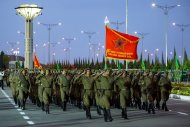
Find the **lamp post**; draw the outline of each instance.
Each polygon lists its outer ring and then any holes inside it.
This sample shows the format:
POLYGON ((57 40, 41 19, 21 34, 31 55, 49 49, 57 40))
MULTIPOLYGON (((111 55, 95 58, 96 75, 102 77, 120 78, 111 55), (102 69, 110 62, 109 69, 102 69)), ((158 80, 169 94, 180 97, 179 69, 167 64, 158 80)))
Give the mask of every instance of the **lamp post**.
POLYGON ((157 47, 155 50, 155 63, 158 62, 159 62, 158 54, 159 50, 157 47))
POLYGON ((36 53, 36 49, 38 46, 38 44, 35 44, 34 49, 35 54, 36 53))
POLYGON ((143 46, 144 41, 144 37, 150 33, 137 32, 135 31, 134 33, 136 34, 141 38, 142 42, 142 47, 141 51, 142 55, 142 59, 143 61, 143 56, 144 44, 143 46))
POLYGON ((81 30, 81 34, 86 34, 88 36, 89 42, 89 61, 91 56, 90 54, 91 40, 92 36, 96 34, 96 32, 82 31, 81 30))
POLYGON ((118 20, 115 22, 110 22, 111 24, 116 26, 116 30, 118 31, 119 30, 119 26, 125 24, 125 22, 119 22, 118 20))
POLYGON ((166 68, 167 66, 167 61, 168 53, 167 55, 168 50, 167 52, 168 48, 167 50, 168 44, 168 31, 167 33, 168 29, 167 31, 168 21, 168 13, 170 10, 180 6, 181 5, 172 5, 170 6, 166 5, 164 6, 155 4, 154 2, 152 5, 152 7, 156 7, 164 11, 165 19, 165 46, 166 50, 165 48, 166 52, 165 50, 166 55, 165 53, 166 57, 166 61, 165 59, 166 63, 166 68))
POLYGON ((51 63, 55 63, 55 52, 52 53, 53 62, 51 63))
POLYGON ((44 49, 48 46, 47 45, 45 42, 42 46, 44 48, 43 53, 43 59, 44 63, 46 63, 45 58, 46 54, 45 56, 46 53, 45 52, 46 50, 44 49))
POLYGON ((94 61, 95 63, 96 54, 96 50, 98 45, 96 44, 91 44, 91 45, 90 49, 93 50, 94 55, 93 53, 94 57, 94 61))
POLYGON ((15 8, 17 13, 18 14, 24 17, 25 19, 25 68, 32 69, 33 69, 33 19, 38 16, 42 14, 41 11, 43 8, 38 6, 34 4, 25 4, 21 5, 19 7, 15 8))
POLYGON ((171 24, 173 24, 173 26, 175 26, 179 27, 182 33, 182 63, 181 61, 183 67, 184 55, 184 46, 183 42, 184 44, 183 40, 183 36, 184 30, 185 28, 190 26, 190 24, 185 24, 187 25, 181 24, 176 24, 175 22, 171 24))
POLYGON ((70 46, 71 42, 76 40, 75 36, 74 38, 61 38, 64 40, 68 42, 68 53, 69 57, 68 55, 69 58, 68 59, 70 63, 70 57, 71 51, 70 53, 71 47, 70 46))
POLYGON ((68 60, 67 55, 67 53, 69 49, 68 48, 64 48, 64 50, 63 50, 65 54, 65 60, 67 61, 68 60))
POLYGON ((51 50, 50 48, 51 42, 51 37, 50 39, 51 35, 51 31, 52 27, 59 26, 63 25, 61 24, 63 23, 49 24, 38 22, 38 24, 40 24, 46 27, 47 27, 48 31, 48 45, 47 43, 48 49, 48 64, 50 64, 50 56, 51 52, 50 54, 51 50))
POLYGON ((21 43, 19 41, 15 42, 11 42, 7 41, 6 43, 11 46, 12 49, 16 48, 15 47, 15 45, 19 45, 21 43))

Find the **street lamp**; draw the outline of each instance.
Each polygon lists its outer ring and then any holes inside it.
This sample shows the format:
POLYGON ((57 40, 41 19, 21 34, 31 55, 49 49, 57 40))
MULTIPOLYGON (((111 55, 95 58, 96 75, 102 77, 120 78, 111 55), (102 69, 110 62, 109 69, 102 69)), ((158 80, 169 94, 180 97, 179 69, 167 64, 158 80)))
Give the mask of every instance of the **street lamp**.
POLYGON ((143 55, 144 46, 143 45, 144 37, 150 33, 137 32, 135 31, 134 33, 140 37, 142 41, 142 50, 141 48, 142 55, 142 59, 143 61, 143 57, 144 53, 143 55))
POLYGON ((71 54, 70 50, 71 50, 70 44, 71 42, 76 40, 75 36, 74 38, 61 38, 64 40, 68 42, 68 53, 69 57, 68 55, 69 59, 68 57, 70 63, 70 52, 71 54))
POLYGON ((34 48, 34 52, 36 52, 36 48, 38 47, 38 44, 35 44, 34 48))
POLYGON ((90 49, 93 50, 94 56, 94 60, 95 62, 96 51, 98 44, 91 44, 91 45, 90 49))
POLYGON ((50 37, 52 27, 59 26, 63 25, 61 24, 63 23, 49 24, 38 22, 38 24, 40 24, 46 27, 47 27, 48 31, 48 62, 50 65, 50 52, 51 52, 50 48, 51 42, 50 38, 51 36, 50 37))
POLYGON ((168 35, 167 30, 168 32, 167 28, 168 24, 168 12, 172 9, 176 7, 180 7, 180 5, 172 5, 170 6, 166 5, 164 6, 155 4, 154 2, 152 5, 152 7, 156 7, 164 11, 165 19, 165 40, 166 52, 165 50, 166 54, 166 61, 165 59, 166 63, 166 68, 167 66, 167 59, 168 55, 167 54, 168 40, 168 35))
POLYGON ((67 60, 67 56, 68 48, 64 48, 64 50, 63 50, 65 54, 65 60, 67 60))
POLYGON ((111 24, 116 26, 116 30, 118 31, 119 30, 119 26, 125 24, 125 22, 119 22, 118 20, 115 22, 110 22, 111 24))
POLYGON ((90 55, 90 51, 91 41, 92 35, 95 35, 97 33, 95 32, 83 31, 81 31, 81 34, 86 34, 88 36, 89 40, 89 61, 91 56, 90 55))
POLYGON ((183 66, 184 54, 184 50, 183 37, 183 33, 185 28, 190 26, 190 24, 185 24, 187 25, 181 24, 176 24, 175 22, 171 24, 173 24, 173 26, 175 26, 179 27, 182 33, 182 64, 183 66))
POLYGON ((13 50, 13 53, 16 57, 16 63, 18 60, 18 54, 20 53, 19 48, 16 48, 16 50, 13 50))
POLYGON ((159 49, 157 47, 155 50, 155 63, 159 61, 158 55, 159 49))
POLYGON ((53 62, 51 63, 55 63, 55 53, 54 51, 52 55, 53 59, 53 62))
POLYGON ((34 4, 25 4, 21 5, 19 7, 15 8, 17 13, 18 14, 24 17, 25 19, 25 68, 32 69, 33 69, 33 19, 38 16, 42 14, 41 11, 43 8, 38 6, 34 4))

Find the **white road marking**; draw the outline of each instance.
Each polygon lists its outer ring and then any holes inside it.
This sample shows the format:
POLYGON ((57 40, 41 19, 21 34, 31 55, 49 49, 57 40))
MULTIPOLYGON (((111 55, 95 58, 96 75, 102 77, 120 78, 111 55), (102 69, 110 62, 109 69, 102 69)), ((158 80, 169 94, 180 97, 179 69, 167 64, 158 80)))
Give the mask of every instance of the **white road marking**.
POLYGON ((24 119, 31 119, 27 116, 23 116, 24 119))
POLYGON ((25 112, 20 112, 21 115, 25 115, 25 112))
POLYGON ((30 125, 35 124, 33 121, 28 121, 26 122, 30 125))
POLYGON ((22 110, 18 108, 17 110, 19 111, 23 111, 22 110))
MULTIPOLYGON (((1 90, 5 97, 7 97, 7 98, 16 109, 17 107, 17 112, 18 110, 21 115, 25 115, 25 111, 24 113, 20 108, 19 110, 18 106, 14 103, 13 99, 10 98, 5 91, 1 90)), ((28 121, 26 122, 30 125, 35 124, 33 121, 28 121)), ((27 120, 30 119, 28 116, 23 116, 23 118, 27 120)))
POLYGON ((186 113, 180 112, 176 112, 182 115, 189 115, 186 113))

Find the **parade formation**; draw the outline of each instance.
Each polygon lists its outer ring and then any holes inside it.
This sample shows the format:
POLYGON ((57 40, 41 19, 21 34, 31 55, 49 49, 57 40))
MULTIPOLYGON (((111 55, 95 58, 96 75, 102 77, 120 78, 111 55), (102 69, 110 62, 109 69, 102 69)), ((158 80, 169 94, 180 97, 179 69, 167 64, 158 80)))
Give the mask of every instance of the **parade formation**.
POLYGON ((79 108, 83 109, 86 113, 86 119, 93 119, 93 116, 91 116, 91 107, 94 106, 96 107, 98 116, 103 114, 104 122, 111 122, 113 119, 111 113, 111 108, 116 108, 121 109, 121 118, 128 119, 127 111, 127 107, 133 107, 138 109, 136 110, 145 110, 149 114, 156 114, 155 109, 169 111, 167 105, 167 101, 172 88, 171 81, 168 77, 168 72, 160 73, 162 72, 140 71, 112 70, 91 70, 90 68, 83 70, 64 70, 60 71, 44 69, 32 71, 26 69, 20 70, 12 70, 6 71, 6 81, 8 86, 10 86, 13 98, 15 103, 23 110, 27 109, 26 101, 28 99, 34 104, 40 108, 47 114, 50 114, 50 105, 54 103, 56 105, 61 107, 64 112, 67 111, 67 107, 68 103, 74 105, 79 108))

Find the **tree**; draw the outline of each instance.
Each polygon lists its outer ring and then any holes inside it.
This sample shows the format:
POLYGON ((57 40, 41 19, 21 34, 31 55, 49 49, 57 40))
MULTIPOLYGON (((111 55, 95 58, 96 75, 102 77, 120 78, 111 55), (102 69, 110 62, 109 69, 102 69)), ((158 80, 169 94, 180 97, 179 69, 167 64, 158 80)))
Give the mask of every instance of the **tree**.
POLYGON ((185 48, 184 53, 184 55, 183 64, 187 62, 185 61, 188 61, 188 56, 185 48))
POLYGON ((162 51, 162 57, 161 70, 164 71, 165 69, 165 65, 163 53, 162 51))
MULTIPOLYGON (((116 65, 114 59, 112 59, 111 62, 111 68, 114 69, 116 68, 116 65)), ((117 60, 116 62, 118 62, 117 60)))
POLYGON ((4 60, 3 62, 4 53, 5 52, 1 51, 0 58, 0 68, 4 68, 4 60))

